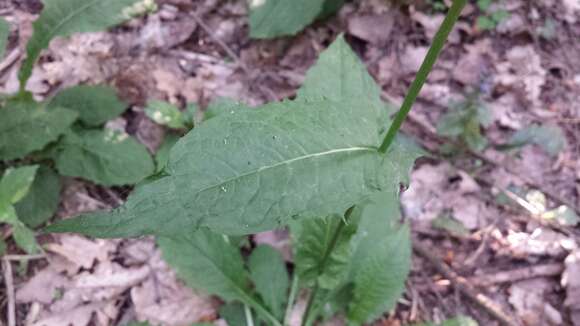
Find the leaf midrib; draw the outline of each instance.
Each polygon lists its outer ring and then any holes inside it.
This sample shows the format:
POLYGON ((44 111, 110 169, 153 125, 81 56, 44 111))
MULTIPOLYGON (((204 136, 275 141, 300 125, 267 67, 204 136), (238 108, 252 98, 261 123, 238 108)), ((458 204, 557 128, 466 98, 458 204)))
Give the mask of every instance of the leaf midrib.
POLYGON ((195 195, 202 193, 208 190, 223 186, 238 179, 250 176, 267 170, 276 168, 284 165, 288 165, 296 162, 313 158, 340 153, 356 152, 360 151, 377 153, 377 148, 373 147, 366 147, 362 146, 360 147, 351 147, 335 149, 322 152, 313 153, 297 157, 270 165, 264 166, 254 169, 242 174, 229 178, 218 183, 207 186, 196 191, 195 195))

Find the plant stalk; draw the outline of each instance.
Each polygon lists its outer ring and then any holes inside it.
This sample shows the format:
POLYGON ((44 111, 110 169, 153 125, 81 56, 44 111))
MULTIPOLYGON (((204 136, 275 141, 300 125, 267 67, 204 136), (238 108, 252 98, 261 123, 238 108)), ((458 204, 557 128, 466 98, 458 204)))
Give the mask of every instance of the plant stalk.
POLYGON ((402 104, 400 109, 397 113, 378 151, 385 154, 392 143, 418 96, 441 51, 444 46, 449 35, 460 15, 462 10, 466 4, 467 0, 454 0, 453 3, 435 36, 432 44, 419 70, 416 75, 402 104))
MULTIPOLYGON (((325 271, 328 260, 337 243, 343 228, 347 223, 354 209, 354 206, 348 209, 345 213, 344 218, 339 224, 336 229, 332 237, 329 245, 326 249, 320 262, 317 276, 319 276, 325 271)), ((302 326, 307 326, 310 318, 310 315, 312 311, 316 297, 320 287, 317 279, 314 287, 312 291, 305 310, 302 321, 302 326)))
POLYGON ((296 272, 294 275, 292 281, 290 292, 287 303, 287 307, 285 312, 284 321, 283 319, 284 326, 288 324, 291 317, 292 312, 292 308, 298 291, 299 278, 296 272))

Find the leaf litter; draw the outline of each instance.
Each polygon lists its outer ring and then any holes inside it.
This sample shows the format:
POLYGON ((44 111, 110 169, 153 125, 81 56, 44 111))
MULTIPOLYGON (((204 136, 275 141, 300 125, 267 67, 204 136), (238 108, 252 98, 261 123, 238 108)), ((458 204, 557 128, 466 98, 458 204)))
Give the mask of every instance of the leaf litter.
MULTIPOLYGON (((17 300, 28 303, 30 325, 86 325, 94 321, 99 325, 108 325, 117 320, 149 320, 152 324, 177 325, 217 318, 217 302, 184 286, 164 264, 150 239, 126 242, 91 240, 60 235, 46 246, 48 253, 47 266, 39 268, 34 276, 18 287, 17 300), (89 255, 79 254, 78 248, 86 248, 89 255), (129 301, 129 310, 120 306, 129 301)), ((191 4, 186 1, 164 1, 158 14, 129 22, 127 29, 108 33, 85 34, 54 42, 34 72, 30 87, 37 97, 48 97, 58 88, 114 80, 126 70, 130 52, 140 46, 144 54, 136 60, 143 68, 130 77, 131 85, 146 85, 131 103, 131 112, 138 112, 143 93, 181 104, 184 100, 203 104, 217 96, 232 97, 253 104, 263 103, 264 97, 249 87, 248 79, 221 50, 203 48, 214 42, 181 15, 191 4)), ((504 295, 507 307, 532 324, 541 319, 556 325, 559 319, 580 326, 580 313, 577 308, 578 254, 570 237, 530 222, 514 225, 503 210, 499 211, 482 196, 487 190, 468 174, 463 174, 441 164, 420 165, 413 174, 411 188, 403 194, 402 203, 407 216, 421 224, 447 212, 476 235, 499 216, 506 217, 506 223, 493 233, 493 240, 480 259, 497 258, 498 267, 508 269, 516 263, 534 263, 542 259, 565 262, 566 270, 560 282, 566 297, 552 293, 557 287, 552 280, 540 279, 516 283, 497 295, 504 295)), ((517 21, 529 14, 517 6, 512 11, 512 23, 503 24, 500 36, 476 33, 466 21, 457 37, 459 47, 451 47, 437 66, 444 72, 457 63, 462 68, 429 80, 424 97, 447 106, 449 98, 460 96, 463 90, 449 84, 449 76, 466 87, 483 88, 496 122, 485 131, 502 140, 538 119, 551 106, 544 93, 553 86, 545 49, 540 45, 524 41, 510 42, 525 32, 517 21), (466 34, 477 39, 472 45, 462 45, 466 34)), ((364 58, 379 58, 368 62, 371 72, 378 70, 379 81, 393 94, 405 89, 386 83, 387 79, 408 81, 420 63, 423 44, 391 32, 388 39, 369 30, 371 23, 346 32, 361 40, 360 53, 364 58), (396 61, 395 56, 403 60, 404 66, 396 61), (383 68, 377 70, 378 62, 382 62, 383 68)), ((258 53, 255 71, 284 75, 283 82, 296 86, 300 78, 294 71, 302 72, 311 65, 314 55, 335 31, 334 21, 313 27, 296 42, 287 44, 290 53, 283 66, 275 65, 281 54, 272 46, 242 48, 239 41, 231 37, 231 26, 220 27, 229 45, 236 50, 258 53)), ((100 210, 117 205, 99 193, 99 188, 67 178, 59 216, 76 216, 79 212, 100 210)), ((523 149, 513 162, 538 181, 557 182, 569 189, 570 178, 564 175, 559 178, 550 158, 538 148, 529 147, 523 149)), ((421 8, 413 9, 410 19, 421 26, 418 31, 398 20, 393 28, 407 33, 416 39, 430 39, 439 17, 421 8)), ((578 21, 580 13, 575 1, 563 1, 560 5, 550 0, 544 0, 533 6, 543 17, 550 15, 548 8, 557 5, 563 9, 563 19, 570 23, 578 21)), ((357 13, 357 17, 391 15, 393 10, 380 1, 367 0, 344 9, 357 13)), ((506 186, 522 183, 511 174, 494 170, 489 175, 492 182, 506 186)), ((244 10, 232 11, 206 1, 199 5, 208 11, 215 10, 217 21, 227 15, 245 15, 244 10)), ((9 67, 0 81, 2 92, 17 88, 15 70, 9 67)), ((285 236, 269 234, 254 237, 256 242, 272 243, 284 252, 285 236)), ((455 267, 452 255, 469 254, 470 247, 460 243, 441 253, 455 267)), ((28 13, 14 11, 24 39, 32 19, 28 13)), ((446 315, 450 309, 433 304, 434 309, 420 308, 423 318, 446 315)), ((131 116, 126 127, 136 126, 137 133, 150 128, 151 124, 135 123, 131 116)), ((436 114, 419 109, 418 113, 436 126, 436 114)), ((565 149, 573 160, 578 154, 571 151, 578 142, 575 137, 571 147, 565 149)), ((159 143, 163 133, 145 138, 159 143)), ((426 302, 434 292, 421 290, 426 302)), ((555 39, 567 51, 575 51, 562 41, 555 39)), ((121 87, 122 92, 134 92, 133 87, 121 87)), ((234 19, 237 29, 243 24, 239 17, 234 19)), ((471 309, 460 302, 455 309, 471 309)), ((580 75, 580 71, 572 67, 572 75, 580 75)), ((558 117, 567 117, 565 112, 556 112, 558 117)), ((439 295, 454 297, 443 290, 439 295)), ((345 18, 341 18, 344 27, 349 25, 345 18)), ((570 102, 569 109, 573 110, 576 104, 570 102)))

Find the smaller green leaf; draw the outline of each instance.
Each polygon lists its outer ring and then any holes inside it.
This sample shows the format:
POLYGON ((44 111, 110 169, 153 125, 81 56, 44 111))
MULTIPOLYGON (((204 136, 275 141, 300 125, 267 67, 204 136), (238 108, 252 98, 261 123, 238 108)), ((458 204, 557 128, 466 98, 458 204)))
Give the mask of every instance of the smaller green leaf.
POLYGON ((358 325, 372 321, 380 316, 385 312, 395 307, 396 303, 404 289, 405 281, 410 270, 411 256, 411 250, 410 229, 408 224, 400 224, 400 216, 399 201, 396 193, 383 192, 374 195, 354 213, 360 214, 360 222, 359 229, 353 241, 353 245, 356 249, 350 263, 350 278, 354 284, 353 295, 347 315, 350 325, 358 325))
POLYGON ((442 215, 434 219, 431 224, 433 228, 444 230, 456 236, 461 236, 459 237, 467 236, 470 234, 469 230, 460 222, 447 215, 442 215))
POLYGON ((54 108, 50 110, 46 109, 43 104, 32 102, 24 101, 22 102, 9 102, 4 108, 0 108, 0 115, 3 117, 0 120, 0 159, 5 160, 9 160, 21 158, 34 151, 41 150, 49 143, 56 140, 59 136, 67 131, 72 123, 78 118, 75 112, 62 108, 54 108))
POLYGON ((504 21, 509 18, 510 14, 508 11, 504 10, 497 10, 491 14, 491 19, 497 23, 495 24, 498 24, 504 21))
POLYGON ((38 169, 38 164, 33 166, 28 166, 17 168, 11 168, 5 171, 0 183, 0 203, 13 204, 16 203, 26 196, 30 188, 34 181, 36 173, 38 169))
POLYGON ((580 218, 572 208, 571 210, 568 206, 562 205, 555 209, 544 212, 541 216, 542 218, 550 220, 554 220, 562 225, 570 226, 574 226, 580 224, 580 218))
POLYGON ((111 130, 100 131, 94 130, 67 133, 57 148, 55 158, 57 170, 63 175, 84 178, 99 184, 108 185, 119 185, 136 184, 154 172, 154 163, 145 146, 126 134, 111 130))
POLYGON ((250 14, 249 18, 250 22, 250 36, 253 38, 272 38, 282 36, 293 35, 300 31, 315 20, 317 16, 321 13, 325 4, 326 0, 296 0, 292 1, 282 0, 251 0, 249 3, 250 14))
POLYGON ((29 229, 20 221, 19 221, 14 208, 12 205, 0 204, 0 223, 5 223, 11 225, 13 229, 13 238, 17 245, 22 249, 28 253, 34 253, 38 251, 38 246, 35 239, 34 233, 29 229))
POLYGON ((333 236, 340 223, 345 223, 338 215, 325 218, 305 218, 300 221, 291 222, 290 227, 294 245, 296 270, 299 275, 301 281, 308 285, 313 285, 317 280, 321 289, 327 289, 331 290, 343 282, 348 271, 348 266, 352 252, 350 241, 357 229, 357 223, 349 220, 347 225, 343 227, 335 246, 328 257, 324 269, 322 265, 325 255, 331 245, 333 236))
POLYGON ((2 17, 0 17, 0 61, 3 57, 6 49, 9 33, 10 31, 10 27, 7 21, 2 17))
POLYGON ((28 226, 32 228, 38 227, 50 219, 54 214, 58 206, 60 197, 61 185, 60 177, 50 168, 46 166, 41 166, 38 171, 35 179, 27 195, 14 206, 16 210, 20 220, 28 226))
POLYGON ((18 246, 26 252, 32 254, 38 252, 38 245, 35 238, 34 232, 21 223, 16 223, 18 224, 13 225, 13 236, 14 240, 18 246))
POLYGON ((247 272, 244 268, 244 263, 238 248, 234 246, 222 236, 207 230, 200 229, 187 235, 168 238, 160 236, 157 241, 165 259, 176 271, 177 275, 185 281, 188 286, 205 291, 210 294, 218 295, 224 300, 229 301, 236 300, 245 302, 249 296, 249 277, 247 272))
POLYGON ((43 49, 47 48, 52 39, 59 36, 66 37, 76 33, 101 31, 107 28, 118 24, 130 18, 130 14, 137 10, 131 7, 140 3, 140 0, 53 0, 44 2, 44 7, 39 17, 33 24, 33 34, 27 44, 27 54, 19 72, 19 78, 22 90, 31 76, 33 67, 43 49))
POLYGON ((122 114, 126 108, 126 104, 119 99, 114 89, 108 86, 98 85, 94 86, 84 85, 67 88, 60 92, 50 101, 49 108, 57 107, 66 108, 78 112, 80 120, 88 126, 98 126, 122 114))
POLYGON ((155 122, 173 129, 181 129, 186 128, 185 118, 181 111, 175 106, 167 102, 161 101, 149 101, 145 110, 146 115, 155 122))
POLYGON ((249 258, 249 267, 252 279, 255 285, 256 290, 266 305, 274 315, 280 320, 283 316, 285 303, 287 298, 287 293, 289 286, 289 278, 284 261, 280 253, 271 247, 266 245, 262 245, 253 250, 249 258))
POLYGON ((226 321, 229 326, 248 326, 245 315, 244 306, 238 302, 230 302, 222 306, 219 310, 219 315, 226 321))
POLYGON ((170 155, 170 151, 180 138, 180 137, 174 134, 166 134, 163 142, 161 146, 158 150, 155 156, 156 172, 158 173, 164 170, 167 164, 170 155))
POLYGON ((557 125, 548 125, 542 126, 536 125, 532 125, 516 132, 512 137, 508 143, 508 146, 513 147, 518 147, 530 144, 535 144, 541 146, 550 156, 557 156, 566 147, 567 143, 566 138, 562 130, 557 125))
POLYGON ((482 30, 489 30, 494 29, 497 25, 497 24, 494 20, 487 16, 481 16, 477 18, 477 27, 482 30))
POLYGON ((481 11, 487 11, 491 5, 493 0, 477 0, 477 5, 481 11))
POLYGON ((18 224, 19 222, 16 212, 13 206, 7 203, 0 203, 0 223, 4 223, 12 225, 18 224))
POLYGON ((240 110, 247 110, 246 106, 232 99, 226 98, 218 98, 210 103, 206 109, 203 116, 203 120, 205 121, 221 115, 234 113, 240 110))

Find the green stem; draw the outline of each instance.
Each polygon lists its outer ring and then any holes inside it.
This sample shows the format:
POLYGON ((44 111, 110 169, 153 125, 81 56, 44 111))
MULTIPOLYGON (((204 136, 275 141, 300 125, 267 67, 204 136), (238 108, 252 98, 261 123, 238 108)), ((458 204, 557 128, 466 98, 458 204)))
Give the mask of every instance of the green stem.
POLYGON ((245 311, 246 322, 247 326, 254 326, 254 323, 252 313, 250 308, 248 305, 244 305, 244 313, 245 311))
POLYGON ((441 51, 444 46, 449 35, 467 1, 468 0, 454 0, 454 1, 438 31, 435 36, 432 44, 414 80, 411 85, 407 94, 380 147, 378 151, 385 154, 395 138, 397 133, 416 100, 421 90, 441 51))
MULTIPOLYGON (((335 230, 333 235, 329 244, 326 248, 318 268, 318 276, 322 275, 325 269, 331 254, 335 247, 337 243, 343 228, 347 223, 354 209, 354 206, 348 209, 345 214, 343 220, 339 222, 339 224, 335 230)), ((302 322, 302 326, 306 326, 310 318, 310 316, 319 288, 319 282, 317 281, 313 289, 307 304, 306 309, 303 316, 302 322)))
POLYGON ((290 292, 287 303, 287 306, 284 319, 283 322, 285 326, 289 321, 291 317, 292 310, 298 289, 299 279, 297 273, 294 273, 290 290, 290 292))

